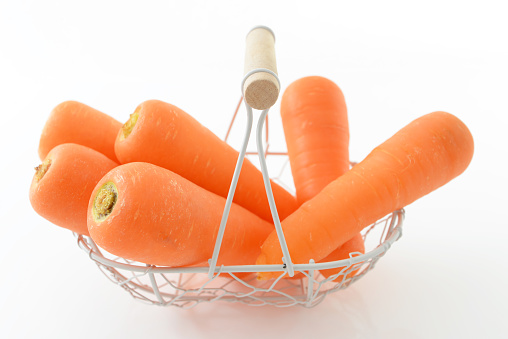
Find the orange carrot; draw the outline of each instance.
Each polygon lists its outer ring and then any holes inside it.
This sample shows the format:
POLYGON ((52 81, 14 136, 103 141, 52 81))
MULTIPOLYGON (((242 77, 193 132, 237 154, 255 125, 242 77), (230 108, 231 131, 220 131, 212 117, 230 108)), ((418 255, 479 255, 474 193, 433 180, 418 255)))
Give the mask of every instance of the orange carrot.
POLYGON ((87 222, 87 209, 90 196, 96 184, 108 171, 118 165, 103 154, 84 146, 75 144, 61 144, 51 150, 41 165, 36 168, 36 172, 31 183, 29 196, 32 206, 37 213, 54 224, 84 235, 88 235, 87 222))
MULTIPOLYGON (((239 153, 189 115, 177 107, 167 103, 155 100, 151 100, 140 104, 119 133, 115 145, 116 154, 121 163, 126 163, 139 161, 152 163, 170 170, 182 176, 200 186, 223 197, 227 197, 228 192, 239 153)), ((265 191, 261 172, 249 161, 245 158, 233 201, 268 221, 272 219, 265 191)), ((296 198, 272 181, 272 188, 280 218, 284 219, 297 208, 296 198)))
MULTIPOLYGON (((363 254, 365 251, 364 239, 361 233, 357 233, 353 238, 347 241, 342 245, 335 250, 329 255, 319 262, 329 262, 341 260, 350 258, 350 254, 355 253, 359 253, 363 254)), ((345 269, 350 269, 351 268, 342 267, 334 268, 330 269, 320 270, 321 274, 326 278, 327 278, 340 272, 345 269)), ((358 272, 358 268, 346 274, 341 274, 333 281, 338 282, 342 282, 347 278, 351 278, 358 272)))
POLYGON ((122 124, 113 118, 99 111, 84 104, 74 101, 66 101, 55 107, 51 113, 43 129, 39 145, 39 156, 41 160, 45 159, 50 150, 57 145, 65 143, 73 143, 83 145, 102 153, 114 161, 118 162, 114 150, 114 142, 122 124))
MULTIPOLYGON (((471 161, 474 147, 473 139, 465 124, 456 117, 446 112, 433 112, 413 121, 371 152, 364 160, 349 171, 328 185, 312 199, 305 203, 282 223, 284 233, 293 263, 308 263, 311 258, 318 262, 365 227, 391 212, 407 205, 445 184, 463 172, 471 161)), ((256 264, 276 264, 281 263, 282 254, 276 234, 272 232, 262 246, 262 252, 256 264)), ((267 272, 258 274, 260 279, 268 279, 276 275, 267 272)))
MULTIPOLYGON (((312 76, 299 79, 291 84, 284 92, 281 102, 281 115, 291 169, 295 183, 297 200, 301 204, 311 199, 327 185, 349 170, 349 131, 346 105, 343 93, 334 82, 326 78, 318 76, 312 76)), ((334 261, 349 258, 349 253, 346 249, 352 252, 364 252, 363 237, 358 234, 329 255, 325 260, 334 261)), ((326 270, 328 276, 341 271, 341 268, 326 270)))
POLYGON ((281 102, 281 115, 291 168, 298 201, 301 204, 311 199, 332 181, 349 170, 349 132, 346 103, 342 91, 335 83, 323 77, 311 76, 294 81, 284 92, 281 102))
MULTIPOLYGON (((169 266, 181 266, 199 264, 211 258, 225 202, 225 199, 198 186, 169 170, 147 163, 138 162, 119 166, 104 176, 95 188, 91 196, 88 209, 88 228, 91 236, 98 245, 115 255, 149 264, 169 266)), ((218 265, 253 264, 260 253, 260 247, 274 226, 240 206, 232 204, 220 252, 218 265)))

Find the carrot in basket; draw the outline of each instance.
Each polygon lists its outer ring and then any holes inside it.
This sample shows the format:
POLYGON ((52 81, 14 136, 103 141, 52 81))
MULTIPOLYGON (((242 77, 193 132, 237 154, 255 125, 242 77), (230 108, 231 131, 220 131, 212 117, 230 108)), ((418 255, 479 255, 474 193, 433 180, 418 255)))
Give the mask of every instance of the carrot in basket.
POLYGON ((284 92, 281 102, 281 115, 292 173, 296 190, 297 201, 301 204, 311 199, 332 181, 349 170, 349 132, 346 103, 342 92, 338 86, 330 80, 319 76, 310 76, 295 81, 284 92))
MULTIPOLYGON (((281 102, 281 115, 288 152, 289 161, 296 189, 297 200, 301 204, 311 199, 327 185, 349 170, 349 130, 346 103, 341 89, 332 81, 326 78, 318 76, 309 76, 294 81, 284 92, 281 102)), ((349 258, 349 253, 345 249, 355 252, 364 252, 363 237, 358 234, 329 255, 325 260, 334 261, 349 258)), ((325 270, 328 275, 340 272, 342 268, 325 270)))
MULTIPOLYGON (((116 154, 121 163, 138 162, 148 162, 168 169, 204 188, 223 197, 227 197, 238 155, 236 151, 189 115, 177 107, 167 103, 155 100, 150 100, 140 104, 119 133, 115 145, 116 154)), ((261 172, 249 161, 245 158, 233 201, 268 221, 272 219, 265 191, 261 172)), ((272 187, 280 219, 284 219, 297 208, 296 198, 272 181, 272 187)))
POLYGON ((74 144, 61 144, 52 149, 46 157, 42 164, 36 167, 36 172, 31 183, 29 196, 32 206, 37 213, 54 224, 71 230, 80 234, 88 235, 87 222, 87 209, 90 196, 97 182, 110 170, 118 165, 104 155, 85 146, 74 144))
MULTIPOLYGON (((168 266, 187 266, 201 263, 211 258, 226 199, 204 189, 168 170, 152 164, 137 162, 119 166, 104 176, 96 186, 91 196, 88 209, 88 227, 90 235, 99 246, 116 255, 149 264, 168 266)), ((260 247, 274 226, 238 205, 232 204, 218 260, 219 265, 253 264, 260 253, 260 247)))
POLYGON ((55 107, 51 113, 43 129, 38 150, 40 159, 44 160, 51 149, 59 144, 68 143, 73 143, 83 145, 102 153, 114 161, 118 163, 114 150, 114 142, 122 124, 113 118, 93 108, 81 103, 74 101, 66 101, 55 107))
MULTIPOLYGON (((416 119, 372 151, 364 160, 327 186, 315 197, 302 205, 299 209, 283 221, 282 225, 293 263, 308 263, 311 258, 317 261, 321 260, 335 249, 364 228, 384 216, 411 203, 438 188, 462 173, 466 169, 472 158, 474 146, 472 135, 464 123, 454 116, 445 112, 434 112, 416 119)), ((276 234, 272 232, 262 246, 262 252, 256 264, 281 264, 282 253, 276 234)), ((257 276, 261 279, 273 278, 276 274, 263 272, 257 276)))
MULTIPOLYGON (((341 260, 350 258, 350 254, 354 256, 358 253, 364 254, 365 250, 364 240, 361 233, 357 233, 353 238, 347 241, 319 262, 329 262, 341 260)), ((320 270, 320 273, 326 278, 336 274, 341 273, 333 280, 336 282, 343 282, 346 278, 350 278, 354 276, 358 271, 360 267, 349 272, 348 271, 352 268, 344 266, 342 267, 320 270), (341 271, 346 270, 343 272, 341 271)))

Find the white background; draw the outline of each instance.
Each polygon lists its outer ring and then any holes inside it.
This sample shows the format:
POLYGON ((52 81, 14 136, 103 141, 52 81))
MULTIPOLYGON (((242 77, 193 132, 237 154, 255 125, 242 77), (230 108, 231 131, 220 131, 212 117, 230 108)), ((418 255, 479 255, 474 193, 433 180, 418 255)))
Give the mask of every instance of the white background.
MULTIPOLYGON (((260 1, 129 2, 5 1, 0 2, 0 193, 0 338, 94 338, 117 337, 225 338, 337 337, 352 338, 499 338, 507 336, 508 297, 506 268, 508 223, 504 210, 507 204, 508 51, 506 11, 499 2, 402 1, 342 2, 300 1, 284 2, 260 1), (32 210, 27 196, 34 168, 39 162, 37 150, 41 129, 52 108, 64 100, 79 100, 124 122, 137 105, 146 99, 160 99, 179 106, 222 137, 238 99, 243 69, 244 38, 250 27, 261 23, 275 30, 278 67, 283 89, 299 76, 322 75, 335 81, 343 90, 349 108, 351 159, 362 160, 369 151, 419 115, 442 109, 458 116, 470 128, 475 140, 475 156, 463 175, 406 208, 404 235, 368 275, 349 288, 328 297, 323 303, 312 309, 252 308, 221 303, 185 310, 143 305, 109 282, 77 246, 71 233, 45 221, 32 210)), ((271 111, 273 148, 284 149, 277 104, 271 111)))

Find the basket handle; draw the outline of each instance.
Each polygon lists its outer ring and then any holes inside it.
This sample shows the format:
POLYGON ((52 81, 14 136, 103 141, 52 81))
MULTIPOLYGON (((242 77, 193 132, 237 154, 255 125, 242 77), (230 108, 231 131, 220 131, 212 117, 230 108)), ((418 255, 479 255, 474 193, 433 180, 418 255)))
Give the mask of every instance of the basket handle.
POLYGON ((277 75, 277 71, 275 53, 275 37, 273 31, 269 28, 265 26, 256 26, 249 31, 246 38, 246 47, 244 73, 245 76, 242 85, 242 93, 247 104, 251 107, 258 110, 263 110, 268 109, 274 105, 278 98, 280 90, 280 84, 277 75))
POLYGON ((284 266, 290 276, 294 276, 294 270, 282 229, 272 191, 262 143, 262 130, 269 108, 277 101, 280 85, 278 75, 272 70, 276 70, 275 63, 274 43, 275 39, 273 33, 267 26, 256 26, 247 34, 246 63, 245 67, 246 73, 242 82, 242 91, 247 113, 247 123, 246 130, 226 201, 212 256, 208 261, 209 267, 208 275, 211 280, 214 275, 226 225, 246 151, 252 126, 253 118, 252 108, 263 109, 259 119, 256 132, 256 140, 259 159, 268 201, 277 235, 282 249, 284 266), (255 108, 246 100, 249 95, 254 101, 255 108), (264 51, 265 47, 269 51, 264 51), (271 69, 263 67, 271 67, 271 69))

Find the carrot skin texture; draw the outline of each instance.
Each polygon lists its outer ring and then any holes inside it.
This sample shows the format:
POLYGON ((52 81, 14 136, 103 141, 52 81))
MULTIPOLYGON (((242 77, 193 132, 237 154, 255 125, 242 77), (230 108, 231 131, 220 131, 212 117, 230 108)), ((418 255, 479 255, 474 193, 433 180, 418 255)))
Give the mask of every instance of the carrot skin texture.
POLYGON ((51 160, 51 166, 38 183, 35 175, 30 186, 29 198, 33 209, 40 215, 54 224, 80 234, 89 235, 87 227, 87 209, 90 196, 97 182, 109 171, 119 165, 101 153, 84 146, 75 144, 61 144, 52 149, 46 157, 51 160))
MULTIPOLYGON (((115 255, 149 264, 168 266, 182 266, 198 264, 211 258, 225 202, 224 198, 205 190, 182 177, 168 170, 149 163, 136 162, 119 166, 105 175, 97 185, 90 199, 88 211, 88 228, 91 236, 98 245, 115 255), (92 212, 95 197, 99 189, 107 182, 114 182, 118 191, 118 199, 110 215, 102 222, 95 221, 92 212)), ((260 253, 260 246, 274 227, 247 210, 233 203, 229 216, 217 264, 253 264, 260 253)))
MULTIPOLYGON (((148 162, 170 170, 206 189, 223 197, 227 197, 239 153, 185 112, 177 107, 167 103, 155 100, 150 100, 141 104, 136 110, 139 114, 136 124, 130 134, 124 140, 120 130, 115 145, 115 151, 121 163, 140 162, 148 162)), ((246 158, 244 161, 233 201, 268 221, 273 221, 265 191, 261 172, 246 158)), ((284 219, 298 207, 295 197, 273 181, 271 184, 280 219, 284 219)))
POLYGON ((53 109, 43 129, 40 140, 38 152, 41 160, 43 160, 52 148, 60 144, 67 143, 73 143, 83 145, 102 153, 115 162, 119 162, 114 151, 114 145, 116 137, 122 125, 119 121, 97 110, 82 103, 74 101, 67 101, 60 104, 53 109))
POLYGON ((311 199, 332 181, 349 170, 349 131, 346 105, 343 93, 337 85, 329 79, 318 76, 312 76, 299 79, 292 83, 284 92, 281 102, 281 115, 291 168, 296 190, 297 200, 301 204, 311 199))
MULTIPOLYGON (((311 199, 330 183, 348 171, 350 166, 349 157, 349 128, 345 98, 340 88, 332 80, 319 76, 309 76, 297 80, 290 84, 283 94, 281 102, 281 115, 291 168, 296 188, 297 201, 301 204, 311 199)), ((340 247, 336 249, 325 258, 325 262, 349 258, 349 252, 365 252, 362 236, 358 234, 340 247)), ((327 276, 340 272, 342 268, 326 270, 327 276)), ((298 273, 296 279, 302 276, 298 273)))
MULTIPOLYGON (((327 186, 315 197, 304 204, 284 221, 282 225, 293 263, 307 263, 310 258, 318 261, 366 227, 387 214, 410 204, 421 197, 440 187, 462 173, 468 166, 472 158, 474 147, 472 135, 464 123, 451 114, 444 112, 434 112, 416 119, 375 149, 361 162, 327 186)), ((281 263, 281 252, 276 235, 272 233, 262 246, 262 253, 256 262, 259 264, 274 264, 281 263)), ((262 273, 259 279, 267 279, 275 275, 268 273, 262 273)))

